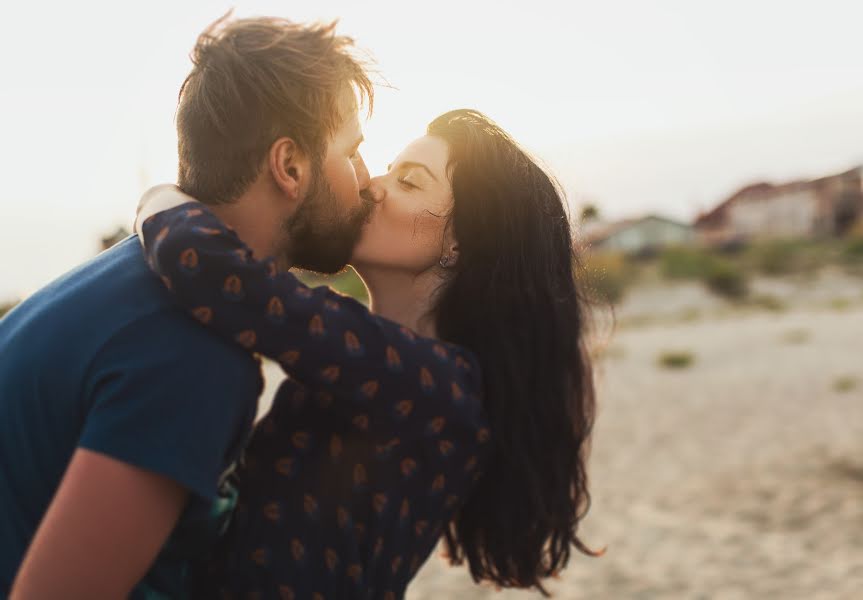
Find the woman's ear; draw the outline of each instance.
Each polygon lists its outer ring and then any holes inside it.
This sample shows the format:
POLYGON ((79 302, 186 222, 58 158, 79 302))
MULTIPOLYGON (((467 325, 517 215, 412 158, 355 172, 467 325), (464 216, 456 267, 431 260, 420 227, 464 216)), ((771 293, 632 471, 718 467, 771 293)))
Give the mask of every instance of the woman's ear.
POLYGON ((450 249, 450 256, 452 256, 455 261, 457 261, 459 256, 459 250, 458 245, 453 245, 450 249))
POLYGON ((310 171, 310 165, 308 160, 298 147, 292 138, 283 137, 276 140, 271 147, 268 157, 269 167, 276 185, 290 203, 296 203, 302 198, 304 190, 307 188, 310 171))
POLYGON ((444 253, 441 257, 439 261, 439 265, 443 268, 450 268, 456 265, 458 261, 458 248, 454 247, 444 253))
POLYGON ((446 268, 452 267, 458 262, 459 252, 459 247, 454 235, 452 224, 450 222, 446 227, 444 234, 444 240, 440 262, 440 266, 446 268))

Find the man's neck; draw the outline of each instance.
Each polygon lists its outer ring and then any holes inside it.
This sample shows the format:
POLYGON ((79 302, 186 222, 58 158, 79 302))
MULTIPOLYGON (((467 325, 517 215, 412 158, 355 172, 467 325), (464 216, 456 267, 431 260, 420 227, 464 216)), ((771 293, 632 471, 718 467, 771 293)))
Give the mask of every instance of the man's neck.
POLYGON ((418 276, 393 270, 387 270, 362 274, 369 291, 370 308, 374 313, 405 326, 424 336, 436 338, 437 334, 435 319, 429 313, 436 292, 441 283, 440 278, 435 274, 430 272, 418 276))
MULTIPOLYGON (((260 212, 251 209, 249 198, 241 198, 236 202, 229 204, 214 205, 209 207, 214 214, 238 235, 243 242, 251 249, 254 257, 260 260, 276 255, 276 248, 272 228, 273 221, 265 222, 260 212)), ((278 266, 286 270, 292 265, 280 265, 278 266)))

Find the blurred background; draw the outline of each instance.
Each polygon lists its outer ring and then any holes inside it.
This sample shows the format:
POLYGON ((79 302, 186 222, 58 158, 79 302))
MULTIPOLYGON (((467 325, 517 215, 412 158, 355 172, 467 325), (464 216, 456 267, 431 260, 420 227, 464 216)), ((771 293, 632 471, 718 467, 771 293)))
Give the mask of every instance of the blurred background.
MULTIPOLYGON (((550 589, 561 598, 853 598, 863 587, 863 170, 863 60, 860 45, 863 4, 856 0, 687 2, 680 0, 436 2, 146 2, 11 3, 4 5, 0 91, 0 312, 127 234, 142 190, 176 178, 176 139, 173 120, 178 90, 191 65, 188 55, 200 30, 234 6, 236 16, 272 14, 303 21, 340 19, 340 28, 375 58, 382 82, 361 150, 374 176, 439 113, 468 105, 489 114, 549 167, 568 194, 582 264, 576 274, 597 305, 591 338, 600 403, 591 464, 593 504, 581 530, 588 546, 609 549, 603 558, 576 557, 550 589)), ((463 568, 448 568, 437 556, 425 564, 408 598, 538 597, 534 592, 501 592, 473 585, 463 568)), ((362 298, 362 284, 350 272, 324 281, 362 298)))

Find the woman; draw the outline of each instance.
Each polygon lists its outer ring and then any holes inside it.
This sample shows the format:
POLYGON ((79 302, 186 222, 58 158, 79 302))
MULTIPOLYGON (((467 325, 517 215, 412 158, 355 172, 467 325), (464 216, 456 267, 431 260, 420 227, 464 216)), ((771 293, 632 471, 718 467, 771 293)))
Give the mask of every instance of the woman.
POLYGON ((584 462, 595 409, 592 376, 584 344, 586 310, 575 284, 571 233, 561 194, 553 180, 499 127, 477 111, 457 110, 438 117, 369 188, 377 204, 350 261, 368 287, 373 313, 323 287, 310 291, 289 274, 277 274, 270 261, 254 261, 244 244, 202 206, 186 205, 157 214, 144 224, 143 235, 150 263, 198 320, 251 349, 277 358, 289 376, 268 415, 256 429, 237 477, 241 505, 201 587, 202 597, 218 589, 277 597, 402 597, 408 583, 443 534, 451 563, 467 561, 473 578, 506 587, 534 587, 544 592, 543 581, 567 564, 572 546, 593 555, 575 533, 589 503, 584 462), (301 355, 290 347, 300 341, 312 348, 301 355))

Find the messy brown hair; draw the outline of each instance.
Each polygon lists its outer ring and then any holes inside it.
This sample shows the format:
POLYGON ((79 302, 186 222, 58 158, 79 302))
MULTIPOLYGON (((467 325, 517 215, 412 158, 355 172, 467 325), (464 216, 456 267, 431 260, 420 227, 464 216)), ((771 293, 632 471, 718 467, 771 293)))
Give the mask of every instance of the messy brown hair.
POLYGON ((329 137, 338 129, 346 115, 340 114, 340 101, 347 90, 372 112, 374 90, 364 62, 355 54, 353 39, 335 33, 336 23, 305 25, 274 17, 231 19, 229 13, 212 24, 199 36, 191 55, 194 66, 181 87, 177 115, 179 164, 178 183, 183 191, 209 204, 228 203, 239 197, 257 177, 273 141, 289 136, 316 165, 324 157, 329 137))

